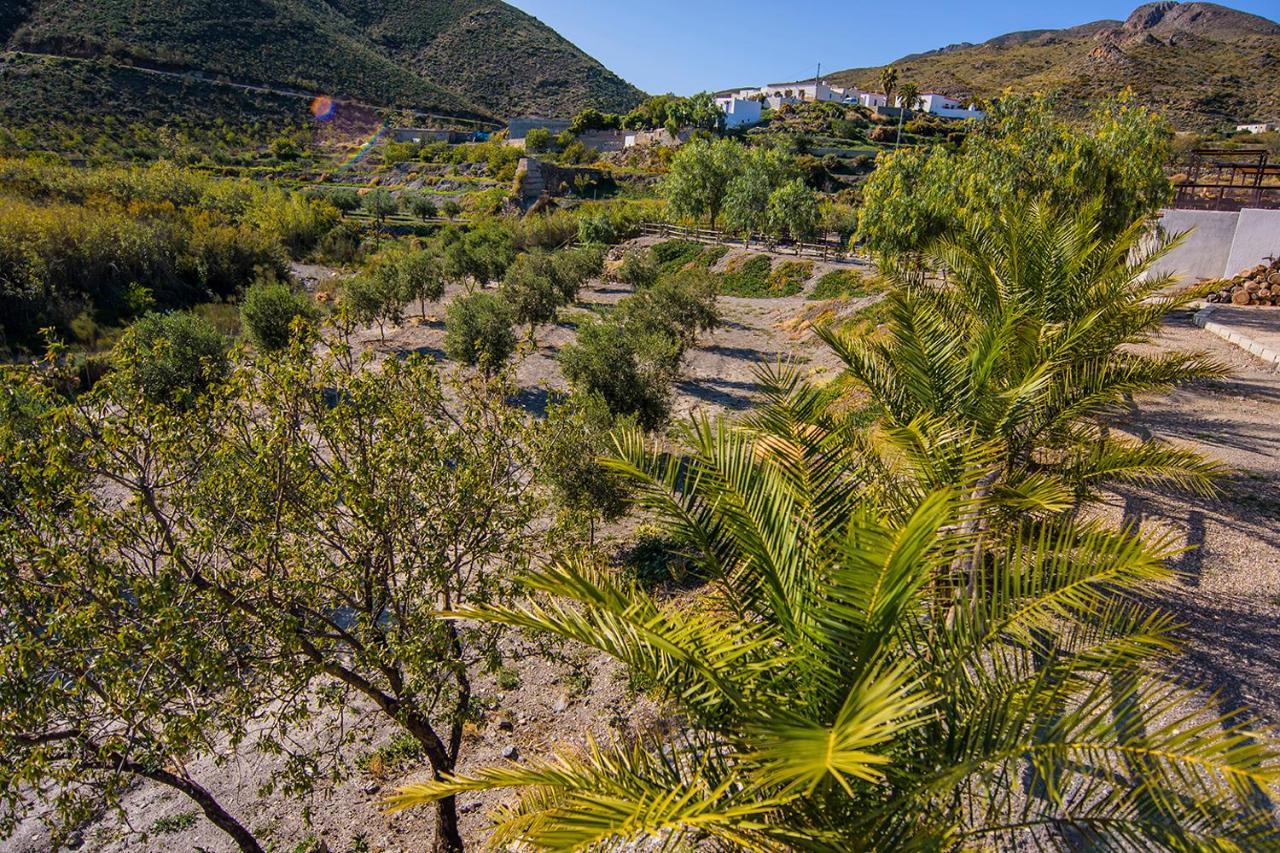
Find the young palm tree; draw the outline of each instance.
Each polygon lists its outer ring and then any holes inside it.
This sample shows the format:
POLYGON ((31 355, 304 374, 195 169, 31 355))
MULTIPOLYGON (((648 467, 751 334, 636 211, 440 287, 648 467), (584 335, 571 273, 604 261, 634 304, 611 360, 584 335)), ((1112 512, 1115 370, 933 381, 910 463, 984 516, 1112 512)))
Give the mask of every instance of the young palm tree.
POLYGON ((617 849, 647 837, 668 846, 708 839, 745 849, 882 850, 988 849, 1019 844, 1056 849, 1271 849, 1280 841, 1269 815, 1250 795, 1277 785, 1276 756, 1235 716, 1199 715, 1181 690, 1153 676, 1152 660, 1169 648, 1170 618, 1136 603, 1129 594, 1165 576, 1169 545, 1077 521, 1027 523, 992 534, 965 523, 972 511, 965 497, 1001 450, 969 442, 967 469, 956 487, 935 490, 912 506, 884 506, 866 488, 859 452, 779 410, 767 414, 780 429, 767 433, 696 421, 685 436, 689 452, 673 457, 632 434, 622 438, 614 467, 635 479, 644 504, 684 539, 712 582, 695 607, 669 604, 578 564, 560 565, 528 579, 541 598, 524 606, 467 610, 456 616, 505 623, 581 642, 609 654, 652 683, 687 719, 687 731, 498 766, 402 789, 393 804, 406 807, 469 791, 514 787, 520 798, 495 814, 492 841, 558 850, 617 849), (982 572, 963 574, 965 562, 980 564, 982 572))
POLYGON ((900 146, 904 117, 907 111, 915 109, 919 96, 919 91, 918 86, 914 83, 909 82, 902 85, 900 97, 899 120, 895 148, 900 146))
POLYGON ((1220 469, 1193 452, 1159 443, 1130 440, 1109 429, 1108 422, 1132 394, 1165 390, 1177 383, 1221 375, 1224 368, 1197 354, 1144 351, 1169 312, 1196 297, 1193 291, 1170 293, 1170 277, 1148 275, 1152 265, 1173 243, 1146 241, 1141 221, 1111 241, 1097 238, 1097 208, 1066 215, 1037 206, 1000 216, 992 227, 977 225, 925 252, 928 267, 947 271, 945 280, 918 281, 907 264, 887 272, 899 284, 889 297, 889 322, 879 335, 871 337, 829 327, 820 334, 848 366, 846 378, 867 389, 883 416, 875 433, 882 460, 902 459, 904 441, 921 454, 937 453, 934 484, 951 482, 942 459, 955 450, 949 443, 929 441, 920 424, 939 423, 982 441, 998 441, 1005 450, 989 475, 990 492, 1005 491, 1019 511, 1064 509, 1089 497, 1105 482, 1167 483, 1205 492, 1220 469))
POLYGON ((887 66, 882 69, 880 81, 886 100, 886 106, 892 106, 893 102, 893 93, 897 85, 898 77, 898 72, 894 66, 887 66))

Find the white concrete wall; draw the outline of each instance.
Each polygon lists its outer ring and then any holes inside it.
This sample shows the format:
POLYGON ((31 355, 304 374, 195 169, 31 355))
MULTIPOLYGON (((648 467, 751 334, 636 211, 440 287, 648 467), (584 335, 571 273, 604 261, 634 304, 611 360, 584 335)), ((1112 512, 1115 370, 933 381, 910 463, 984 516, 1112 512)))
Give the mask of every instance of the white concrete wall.
POLYGON ((1148 274, 1153 275, 1171 274, 1189 283, 1202 279, 1223 278, 1240 214, 1234 211, 1165 210, 1161 213, 1160 228, 1170 235, 1187 232, 1183 243, 1159 260, 1148 274))
POLYGON ((1224 277, 1233 276, 1245 268, 1254 266, 1273 256, 1280 257, 1280 210, 1243 209, 1239 215, 1239 219, 1224 272, 1224 277))

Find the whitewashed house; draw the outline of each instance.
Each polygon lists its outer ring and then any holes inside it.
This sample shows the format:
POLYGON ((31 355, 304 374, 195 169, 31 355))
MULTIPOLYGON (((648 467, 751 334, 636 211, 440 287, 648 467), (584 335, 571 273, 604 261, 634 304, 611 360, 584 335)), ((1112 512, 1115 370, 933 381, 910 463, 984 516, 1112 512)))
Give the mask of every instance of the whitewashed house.
POLYGON ((1280 126, 1272 123, 1256 123, 1252 124, 1245 124, 1237 125, 1236 132, 1246 132, 1256 134, 1269 132, 1275 130, 1280 126))
MULTIPOLYGON (((959 100, 934 92, 923 92, 918 95, 916 103, 909 108, 914 111, 924 112, 944 118, 959 119, 980 119, 986 115, 980 110, 964 108, 959 100)), ((903 99, 899 97, 895 101, 895 106, 903 107, 903 99)))
POLYGON ((887 98, 885 94, 868 92, 859 94, 858 101, 862 106, 870 108, 877 108, 887 106, 887 98))
POLYGON ((752 125, 760 122, 762 113, 762 104, 760 100, 753 98, 743 98, 736 95, 716 97, 716 102, 725 114, 725 126, 728 130, 752 125))

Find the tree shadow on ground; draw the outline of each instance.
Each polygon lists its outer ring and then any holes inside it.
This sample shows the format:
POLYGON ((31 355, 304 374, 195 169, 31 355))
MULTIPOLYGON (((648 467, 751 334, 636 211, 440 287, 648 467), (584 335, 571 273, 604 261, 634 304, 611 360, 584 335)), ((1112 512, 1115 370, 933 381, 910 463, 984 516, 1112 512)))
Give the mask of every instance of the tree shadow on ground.
POLYGON ((755 397, 762 389, 759 383, 752 381, 742 381, 713 378, 684 379, 676 383, 676 388, 680 393, 688 395, 704 402, 720 406, 726 409, 740 411, 751 407, 755 401, 755 397))

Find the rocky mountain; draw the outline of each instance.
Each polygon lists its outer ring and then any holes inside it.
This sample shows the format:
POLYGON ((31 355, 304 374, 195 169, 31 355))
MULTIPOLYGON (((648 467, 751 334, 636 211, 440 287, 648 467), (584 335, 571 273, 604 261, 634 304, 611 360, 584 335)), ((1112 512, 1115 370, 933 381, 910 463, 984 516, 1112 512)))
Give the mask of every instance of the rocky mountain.
MULTIPOLYGON (((1060 94, 1067 105, 1082 109, 1095 99, 1130 87, 1142 102, 1164 111, 1179 129, 1210 129, 1250 121, 1280 121, 1280 23, 1211 3, 1160 2, 1140 6, 1124 21, 1103 20, 1059 30, 1035 30, 1002 35, 980 44, 959 44, 922 54, 906 56, 894 63, 901 80, 910 80, 923 88, 966 99, 994 97, 1006 89, 1060 94)), ((830 76, 833 83, 877 90, 881 71, 880 67, 850 69, 830 76)))
POLYGON ((0 37, 6 50, 96 59, 265 87, 295 89, 355 99, 377 106, 402 107, 462 116, 504 117, 529 112, 565 116, 588 106, 611 110, 627 109, 643 95, 538 20, 498 0, 0 0, 0 37))

